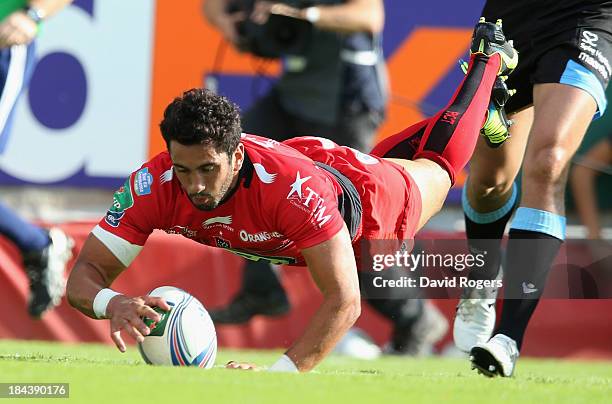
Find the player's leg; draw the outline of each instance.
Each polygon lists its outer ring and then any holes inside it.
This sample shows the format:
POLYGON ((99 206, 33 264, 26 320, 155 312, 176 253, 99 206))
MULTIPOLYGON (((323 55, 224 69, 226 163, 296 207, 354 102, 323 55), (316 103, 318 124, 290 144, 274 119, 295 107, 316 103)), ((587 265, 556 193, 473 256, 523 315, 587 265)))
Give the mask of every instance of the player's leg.
MULTIPOLYGON (((504 14, 508 37, 516 40, 516 46, 520 53, 520 60, 516 69, 506 82, 509 87, 518 91, 505 105, 505 109, 511 113, 510 118, 514 123, 510 129, 511 136, 501 147, 491 148, 491 143, 504 136, 495 136, 490 143, 479 140, 475 152, 470 161, 469 175, 462 193, 462 202, 468 246, 471 251, 484 254, 485 258, 484 266, 468 273, 469 280, 493 280, 498 276, 501 260, 500 245, 506 225, 518 202, 519 193, 513 182, 521 166, 527 139, 533 118, 532 77, 533 68, 540 54, 533 47, 530 34, 524 34, 525 27, 521 26, 522 18, 509 14, 504 14)), ((458 303, 453 333, 456 346, 467 352, 471 347, 480 342, 485 342, 490 338, 495 322, 495 299, 497 295, 497 288, 465 288, 458 303)), ((488 2, 483 13, 490 16, 496 15, 500 11, 490 9, 494 6, 488 2)))
POLYGON ((491 340, 478 344, 471 349, 471 359, 474 366, 487 375, 511 376, 520 351, 525 330, 543 292, 548 272, 565 236, 564 191, 569 161, 580 143, 596 109, 596 104, 592 96, 580 89, 560 84, 541 84, 534 87, 534 118, 524 163, 522 194, 520 206, 511 222, 507 252, 507 265, 504 271, 505 296, 500 323, 491 340))
MULTIPOLYGON (((60 229, 52 229, 48 231, 23 219, 5 205, 0 204, 0 233, 14 242, 22 254, 26 271, 30 282, 30 293, 28 305, 28 310, 31 316, 38 317, 42 315, 44 311, 58 304, 64 292, 64 284, 65 265, 71 256, 72 241, 60 229)), ((28 81, 34 66, 34 45, 26 46, 16 46, 0 49, 0 154, 10 143, 10 138, 16 103, 28 81)))
MULTIPOLYGON (((28 66, 31 62, 31 57, 26 46, 14 46, 0 50, 0 154, 4 151, 9 142, 10 138, 16 103, 27 81, 28 75, 28 66)), ((48 245, 50 241, 46 231, 22 219, 6 206, 0 204, 0 233, 6 236, 15 243, 22 253, 26 254, 32 251, 41 251, 48 245)))
MULTIPOLYGON (((499 326, 491 340, 472 349, 473 364, 491 375, 511 376, 520 350, 527 325, 543 291, 549 270, 565 236, 565 219, 564 194, 570 160, 578 147, 595 112, 603 113, 605 109, 605 88, 608 81, 595 69, 591 70, 585 65, 578 63, 581 59, 575 56, 583 49, 576 43, 574 49, 566 45, 554 49, 542 57, 539 67, 534 76, 537 83, 534 87, 534 119, 524 160, 521 203, 511 223, 507 254, 507 265, 504 272, 505 300, 499 326)), ((612 56, 612 35, 603 32, 596 47, 604 52, 603 57, 612 56)), ((571 37, 583 38, 580 34, 571 37)))
POLYGON ((502 37, 501 26, 480 21, 475 30, 469 66, 464 80, 456 91, 447 107, 430 119, 415 125, 375 146, 372 154, 394 159, 395 163, 402 165, 408 171, 420 190, 423 208, 419 222, 419 228, 440 209, 454 180, 456 173, 463 169, 473 152, 487 113, 493 85, 499 73, 511 71, 506 65, 510 58, 516 67, 515 52, 502 37), (399 152, 416 147, 416 151, 413 156, 402 156, 399 152), (491 44, 497 40, 497 47, 487 55, 479 50, 491 48, 491 44), (406 160, 413 157, 414 161, 406 160), (419 143, 415 145, 417 138, 419 143))
POLYGON ((541 84, 534 87, 535 116, 525 157, 522 185, 522 197, 515 218, 511 221, 507 254, 507 266, 504 277, 506 295, 499 326, 495 333, 504 335, 514 340, 519 352, 527 325, 543 291, 548 273, 565 237, 565 213, 564 198, 569 162, 577 149, 598 106, 592 96, 583 90, 562 84, 541 84))
MULTIPOLYGON (((483 140, 479 140, 476 150, 470 161, 470 172, 462 193, 462 202, 469 250, 486 256, 483 267, 469 273, 468 278, 472 280, 492 280, 498 277, 501 260, 501 241, 507 224, 518 202, 518 191, 514 183, 521 166, 533 117, 533 108, 530 107, 510 116, 514 123, 511 129, 512 137, 499 148, 490 148, 483 140)), ((492 334, 496 318, 495 304, 497 295, 497 288, 465 288, 457 307, 453 330, 454 342, 461 351, 468 352, 476 344, 488 341, 492 334)))

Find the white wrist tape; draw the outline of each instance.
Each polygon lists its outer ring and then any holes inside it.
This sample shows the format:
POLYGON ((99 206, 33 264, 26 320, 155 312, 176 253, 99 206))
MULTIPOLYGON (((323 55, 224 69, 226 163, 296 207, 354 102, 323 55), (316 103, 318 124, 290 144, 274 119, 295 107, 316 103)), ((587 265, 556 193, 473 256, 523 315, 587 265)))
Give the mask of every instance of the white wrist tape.
POLYGON ((97 318, 106 318, 106 310, 109 303, 112 298, 121 294, 109 288, 105 288, 100 290, 95 297, 93 303, 93 310, 97 318))
POLYGON ((283 355, 280 359, 271 366, 268 370, 272 372, 283 372, 298 373, 299 371, 294 363, 287 355, 283 355))

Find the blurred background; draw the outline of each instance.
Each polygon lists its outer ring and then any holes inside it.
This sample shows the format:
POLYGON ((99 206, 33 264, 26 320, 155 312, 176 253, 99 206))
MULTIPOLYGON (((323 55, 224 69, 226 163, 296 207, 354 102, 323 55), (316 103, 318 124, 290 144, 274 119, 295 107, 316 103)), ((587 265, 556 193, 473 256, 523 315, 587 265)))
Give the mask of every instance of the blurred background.
MULTIPOLYGON (((182 91, 194 87, 210 87, 233 100, 245 111, 271 88, 284 67, 278 60, 262 59, 235 50, 207 21, 202 10, 202 0, 78 0, 45 23, 37 40, 37 63, 26 91, 18 102, 13 126, 0 160, 0 199, 26 218, 48 225, 57 224, 76 240, 75 254, 89 232, 111 204, 113 191, 146 160, 165 149, 158 127, 165 106, 182 91)), ((483 2, 439 0, 434 3, 384 0, 386 21, 382 35, 382 48, 389 78, 388 103, 384 119, 375 134, 380 140, 428 116, 444 106, 463 75, 457 61, 466 57, 471 30, 478 18, 483 2)), ((178 237, 155 233, 133 266, 117 282, 115 289, 127 293, 142 294, 159 285, 172 285, 185 288, 209 307, 225 304, 239 287, 242 261, 222 251, 200 246, 178 237)), ((608 300, 544 300, 531 323, 524 350, 526 356, 612 357, 612 303, 608 300)), ((29 285, 17 249, 6 240, 0 240, 0 304, 11 309, 0 312, 0 338, 48 339, 72 342, 89 341, 110 342, 106 322, 94 322, 73 310, 65 303, 38 321, 30 320, 25 309, 29 285)), ((304 269, 283 270, 280 278, 288 293, 293 309, 288 315, 275 318, 256 318, 246 325, 218 327, 221 346, 260 348, 284 347, 302 331, 320 298, 304 269)), ((595 164, 577 157, 579 165, 586 166, 597 185, 602 239, 612 240, 612 181, 610 161, 595 164)), ((465 172, 456 183, 445 208, 428 226, 423 237, 453 238, 462 237, 463 221, 459 195, 465 176, 465 172)), ((380 345, 389 340, 390 327, 371 310, 365 310, 358 324, 380 345)), ((579 153, 583 155, 612 134, 612 114, 608 113, 589 132, 579 153)), ((586 238, 587 231, 573 210, 569 212, 568 238, 586 238)), ((456 300, 434 300, 435 304, 451 322, 456 300)), ((452 338, 448 334, 435 348, 442 352, 452 338)), ((574 206, 572 194, 568 194, 569 205, 574 206)))

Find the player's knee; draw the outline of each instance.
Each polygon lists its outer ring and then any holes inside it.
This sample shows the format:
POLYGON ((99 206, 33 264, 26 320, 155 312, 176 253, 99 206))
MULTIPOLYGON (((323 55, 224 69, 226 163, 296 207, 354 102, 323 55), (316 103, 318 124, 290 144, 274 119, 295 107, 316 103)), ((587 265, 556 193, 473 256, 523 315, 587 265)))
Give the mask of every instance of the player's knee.
POLYGON ((533 182, 541 183, 544 186, 557 184, 563 180, 563 174, 567 166, 570 156, 570 154, 562 147, 556 145, 542 148, 533 154, 531 158, 527 158, 524 165, 524 176, 533 182))
POLYGON ((470 178, 468 182, 468 186, 471 194, 475 195, 477 199, 482 200, 489 198, 494 198, 509 191, 513 184, 514 178, 502 171, 483 173, 477 176, 470 174, 470 178))

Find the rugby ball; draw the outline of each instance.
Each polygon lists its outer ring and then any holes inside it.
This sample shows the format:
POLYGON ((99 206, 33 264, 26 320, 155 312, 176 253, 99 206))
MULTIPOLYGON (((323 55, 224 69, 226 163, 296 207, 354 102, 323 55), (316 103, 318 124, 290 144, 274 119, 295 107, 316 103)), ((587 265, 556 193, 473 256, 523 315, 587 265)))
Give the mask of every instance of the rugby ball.
POLYGON ((214 325, 209 314, 202 304, 193 296, 181 289, 169 286, 162 286, 151 291, 149 295, 163 298, 172 309, 167 312, 155 307, 155 310, 163 316, 157 323, 147 318, 143 319, 151 331, 138 346, 141 355, 146 363, 154 365, 193 366, 203 368, 211 368, 215 362, 217 350, 217 340, 214 325))

